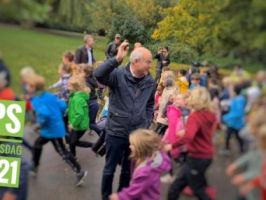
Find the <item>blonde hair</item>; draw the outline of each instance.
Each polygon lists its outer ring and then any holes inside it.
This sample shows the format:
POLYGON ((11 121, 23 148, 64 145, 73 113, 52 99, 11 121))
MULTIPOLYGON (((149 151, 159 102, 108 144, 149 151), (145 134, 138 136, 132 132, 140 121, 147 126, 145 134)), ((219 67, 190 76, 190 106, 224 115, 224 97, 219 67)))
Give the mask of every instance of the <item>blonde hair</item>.
POLYGON ((129 137, 130 145, 134 146, 134 148, 130 156, 133 160, 137 161, 137 163, 142 162, 147 158, 152 156, 156 151, 161 149, 162 143, 161 144, 161 139, 156 133, 151 130, 145 129, 138 129, 131 133, 129 137))
POLYGON ((85 77, 91 76, 93 73, 94 69, 93 65, 85 64, 79 64, 80 69, 85 75, 85 77))
POLYGON ((67 51, 63 53, 63 57, 69 61, 69 62, 73 62, 74 60, 74 55, 71 51, 67 51))
POLYGON ((63 70, 65 72, 69 74, 70 72, 71 74, 71 68, 69 64, 67 64, 61 63, 58 68, 60 69, 58 70, 63 70))
POLYGON ((90 93, 90 89, 91 88, 87 87, 84 77, 80 76, 76 75, 78 76, 73 76, 73 77, 69 79, 68 84, 69 85, 71 85, 74 91, 81 91, 86 93, 90 93))
POLYGON ((260 149, 261 148, 264 150, 266 150, 266 124, 263 125, 258 129, 257 138, 260 145, 260 149))
POLYGON ((40 75, 36 74, 32 74, 31 76, 30 74, 30 78, 27 81, 28 84, 34 87, 36 92, 39 91, 43 91, 45 88, 45 79, 40 75))
POLYGON ((233 84, 233 82, 230 77, 225 77, 222 79, 222 83, 224 87, 227 87, 233 84))
POLYGON ((188 103, 187 103, 189 107, 196 111, 205 109, 209 110, 211 107, 211 100, 210 95, 207 89, 202 87, 198 87, 194 89, 190 92, 190 95, 187 100, 188 103))
POLYGON ((261 137, 265 138, 266 140, 266 123, 262 125, 258 130, 258 136, 261 137))
POLYGON ((84 74, 83 65, 85 64, 73 64, 71 67, 73 77, 74 76, 80 76, 83 72, 84 74))
POLYGON ((251 112, 248 116, 248 125, 250 128, 252 132, 252 133, 256 135, 257 134, 257 130, 262 126, 266 124, 265 117, 265 115, 266 109, 262 107, 257 107, 257 108, 252 110, 251 112))
POLYGON ((20 75, 23 79, 27 77, 25 76, 27 76, 31 75, 36 74, 33 68, 29 66, 25 67, 20 70, 20 75))
POLYGON ((256 77, 257 80, 264 80, 266 77, 266 71, 265 70, 261 70, 257 72, 256 77))

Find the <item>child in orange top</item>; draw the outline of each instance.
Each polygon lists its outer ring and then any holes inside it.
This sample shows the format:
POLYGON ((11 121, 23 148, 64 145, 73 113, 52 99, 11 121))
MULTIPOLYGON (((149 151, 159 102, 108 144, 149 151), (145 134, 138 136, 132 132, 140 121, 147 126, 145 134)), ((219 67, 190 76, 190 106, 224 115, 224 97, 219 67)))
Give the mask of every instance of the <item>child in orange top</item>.
POLYGON ((7 81, 4 74, 2 73, 0 73, 0 101, 1 99, 4 100, 14 100, 16 99, 16 95, 15 94, 11 88, 7 87, 7 81))

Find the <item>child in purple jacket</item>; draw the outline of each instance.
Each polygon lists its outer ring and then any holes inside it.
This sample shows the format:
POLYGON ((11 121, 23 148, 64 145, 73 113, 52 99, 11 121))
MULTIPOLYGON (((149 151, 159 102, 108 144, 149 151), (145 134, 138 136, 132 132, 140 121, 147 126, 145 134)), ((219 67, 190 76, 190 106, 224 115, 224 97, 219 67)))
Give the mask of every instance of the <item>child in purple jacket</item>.
POLYGON ((119 193, 115 193, 110 196, 110 200, 160 200, 160 178, 161 174, 166 172, 170 170, 171 166, 169 157, 163 152, 159 150, 162 148, 161 139, 157 134, 150 130, 143 129, 139 129, 130 134, 130 139, 131 159, 136 163, 136 167, 133 173, 133 178, 132 176, 131 182, 128 188, 124 188, 119 193))

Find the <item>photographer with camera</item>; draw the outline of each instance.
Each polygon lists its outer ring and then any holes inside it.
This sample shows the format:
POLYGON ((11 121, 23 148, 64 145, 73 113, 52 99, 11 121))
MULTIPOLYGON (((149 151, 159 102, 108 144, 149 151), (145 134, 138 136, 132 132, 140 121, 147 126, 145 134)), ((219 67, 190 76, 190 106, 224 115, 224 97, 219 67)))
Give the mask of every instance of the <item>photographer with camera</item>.
POLYGON ((169 66, 170 62, 169 53, 169 48, 167 47, 160 47, 156 55, 155 56, 156 59, 158 60, 156 70, 156 79, 155 77, 156 84, 160 79, 163 67, 169 66))

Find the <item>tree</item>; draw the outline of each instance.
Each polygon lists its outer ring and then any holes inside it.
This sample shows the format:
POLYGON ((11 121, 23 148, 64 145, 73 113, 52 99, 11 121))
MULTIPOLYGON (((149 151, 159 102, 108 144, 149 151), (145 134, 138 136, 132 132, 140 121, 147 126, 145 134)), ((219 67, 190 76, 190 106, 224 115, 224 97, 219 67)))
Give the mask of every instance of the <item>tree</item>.
POLYGON ((120 33, 124 39, 128 39, 130 43, 140 42, 144 43, 147 41, 147 37, 148 38, 144 27, 140 21, 138 21, 136 17, 129 14, 129 12, 126 12, 126 14, 123 14, 115 16, 113 20, 111 28, 109 32, 109 37, 111 40, 113 39, 115 34, 118 33, 120 33))
POLYGON ((4 1, 0 8, 1 14, 1 18, 5 18, 4 19, 16 21, 22 24, 27 26, 31 26, 35 24, 36 23, 41 23, 45 21, 48 17, 49 9, 50 11, 50 6, 46 3, 40 3, 33 0, 18 0, 14 1, 4 1))
POLYGON ((89 18, 87 13, 85 7, 87 1, 85 0, 60 0, 59 3, 58 12, 53 14, 57 19, 57 23, 62 23, 67 27, 69 27, 73 29, 81 28, 84 29, 88 28, 89 24, 89 18))
POLYGON ((265 56, 263 56, 266 51, 265 30, 266 24, 265 20, 266 14, 266 7, 263 0, 244 0, 240 1, 236 0, 226 0, 222 1, 216 0, 180 0, 176 6, 164 10, 165 18, 157 24, 158 26, 153 33, 152 37, 156 40, 161 41, 167 40, 177 42, 181 46, 188 47, 196 51, 201 56, 205 54, 210 54, 221 57, 232 55, 243 60, 249 58, 255 61, 266 62, 265 56))

